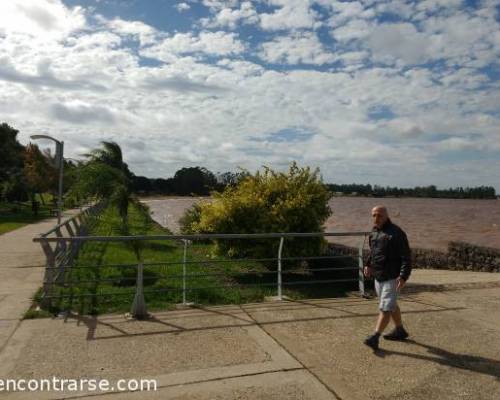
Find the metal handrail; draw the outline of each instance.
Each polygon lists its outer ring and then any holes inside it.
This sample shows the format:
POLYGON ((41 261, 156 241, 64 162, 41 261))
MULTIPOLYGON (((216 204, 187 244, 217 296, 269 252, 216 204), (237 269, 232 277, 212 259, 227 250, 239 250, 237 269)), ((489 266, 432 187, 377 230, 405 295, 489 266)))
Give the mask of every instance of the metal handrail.
POLYGON ((303 233, 263 233, 241 234, 213 234, 179 235, 154 235, 120 236, 80 236, 66 237, 48 238, 44 236, 34 238, 33 241, 38 242, 45 240, 50 242, 69 241, 79 241, 83 242, 88 241, 111 242, 116 241, 160 240, 189 240, 226 239, 261 239, 299 237, 336 237, 359 236, 367 236, 370 232, 358 231, 360 232, 325 232, 303 233))
MULTIPOLYGON (((287 232, 275 233, 231 233, 176 235, 99 236, 75 236, 80 230, 67 229, 68 220, 42 235, 33 239, 34 243, 39 241, 47 255, 46 275, 44 281, 44 292, 42 298, 50 307, 51 299, 59 298, 109 296, 135 294, 132 310, 132 314, 139 319, 147 315, 144 294, 173 291, 182 293, 182 304, 187 304, 186 292, 204 289, 227 288, 232 285, 199 287, 187 287, 187 280, 203 276, 219 276, 227 273, 188 274, 186 269, 188 265, 195 264, 204 265, 221 263, 258 262, 277 262, 277 271, 245 271, 241 274, 277 274, 277 283, 260 282, 256 283, 237 283, 237 287, 254 286, 277 286, 277 297, 280 301, 283 297, 282 290, 283 286, 319 283, 350 282, 359 281, 359 291, 364 295, 363 258, 363 250, 368 232, 299 232, 293 233, 287 232), (184 249, 182 261, 177 262, 167 261, 163 262, 145 263, 141 260, 136 264, 101 265, 91 266, 72 266, 72 258, 58 258, 61 254, 65 254, 76 246, 77 251, 84 242, 136 242, 139 241, 182 241, 184 249), (189 245, 198 240, 215 240, 240 240, 279 239, 279 248, 277 257, 243 259, 245 258, 206 260, 187 260, 187 249, 189 245), (357 254, 343 254, 324 256, 282 257, 284 238, 343 237, 361 236, 362 235, 365 239, 357 249, 357 254), (308 268, 302 268, 299 272, 330 271, 351 271, 358 270, 358 277, 349 279, 308 280, 288 282, 282 282, 282 275, 288 275, 291 271, 282 271, 282 262, 287 261, 335 259, 353 257, 358 258, 358 267, 322 268, 318 269, 308 268), (169 279, 182 279, 182 287, 144 290, 144 267, 160 267, 168 265, 182 265, 182 275, 168 276, 169 279), (72 288, 74 284, 97 284, 127 280, 131 281, 136 280, 135 292, 89 293, 78 293, 53 295, 52 291, 55 285, 61 285, 72 288), (118 278, 110 277, 102 279, 81 281, 70 279, 66 281, 64 271, 76 269, 101 269, 107 267, 137 267, 137 278, 118 278), (62 229, 65 225, 70 236, 62 236, 62 229), (50 247, 50 243, 56 243, 54 252, 50 247), (56 233, 57 237, 47 237, 52 233, 56 233)), ((91 216, 95 216, 96 207, 91 206, 92 210, 86 210, 81 215, 86 219, 91 216)), ((78 224, 79 215, 73 218, 78 224)))

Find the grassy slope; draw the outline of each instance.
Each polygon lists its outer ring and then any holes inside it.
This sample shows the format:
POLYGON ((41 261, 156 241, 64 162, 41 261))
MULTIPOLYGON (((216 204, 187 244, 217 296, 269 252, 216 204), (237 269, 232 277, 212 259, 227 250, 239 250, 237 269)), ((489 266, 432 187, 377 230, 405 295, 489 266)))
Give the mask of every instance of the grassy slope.
MULTIPOLYGON (((71 309, 86 314, 91 313, 130 312, 135 290, 137 257, 132 244, 107 242, 88 242, 82 248, 73 268, 66 276, 66 282, 73 282, 57 288, 55 294, 72 295, 72 298, 54 299, 54 310, 71 309), (116 293, 112 296, 89 296, 90 294, 116 293), (128 264, 132 267, 123 267, 128 264)), ((262 301, 265 296, 276 295, 276 272, 270 272, 260 263, 249 261, 237 261, 216 257, 224 263, 214 262, 213 244, 198 244, 189 245, 187 270, 187 274, 199 274, 214 273, 220 275, 212 276, 196 276, 188 278, 187 287, 203 289, 187 291, 187 300, 200 304, 229 304, 262 301), (207 264, 197 264, 199 260, 211 261, 207 264), (251 270, 252 274, 242 274, 251 270)), ((173 289, 182 289, 182 276, 183 243, 175 241, 142 241, 139 252, 145 264, 144 274, 146 302, 149 310, 170 309, 174 304, 182 302, 182 291, 173 289), (159 266, 148 266, 149 263, 159 263, 159 266)), ((133 203, 129 209, 129 231, 124 233, 119 217, 114 209, 107 209, 92 229, 91 235, 119 235, 123 234, 140 235, 169 234, 166 230, 151 220, 147 211, 133 203)), ((342 294, 344 290, 335 289, 329 284, 291 286, 282 293, 293 298, 318 297, 330 296, 342 294)), ((284 282, 296 280, 318 279, 299 273, 283 276, 284 282)))

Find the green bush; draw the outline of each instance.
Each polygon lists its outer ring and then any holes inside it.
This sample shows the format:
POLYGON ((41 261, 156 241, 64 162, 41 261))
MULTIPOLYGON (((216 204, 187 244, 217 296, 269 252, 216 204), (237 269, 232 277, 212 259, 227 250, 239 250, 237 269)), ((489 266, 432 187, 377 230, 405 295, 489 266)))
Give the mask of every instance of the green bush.
POLYGON ((193 234, 197 233, 193 228, 194 224, 199 223, 201 216, 201 212, 202 208, 199 203, 195 203, 189 208, 185 211, 183 215, 179 220, 180 232, 185 235, 193 234))
MULTIPOLYGON (((193 209, 184 217, 184 230, 200 233, 259 233, 282 232, 319 232, 323 230, 323 224, 331 213, 328 203, 331 195, 321 181, 319 170, 311 171, 310 167, 300 168, 294 162, 286 173, 276 172, 268 168, 261 172, 246 177, 235 187, 229 187, 222 193, 214 193, 213 201, 200 203, 197 209, 193 209)), ((257 240, 240 239, 236 240, 216 240, 216 252, 232 257, 248 257, 269 258, 277 256, 279 240, 257 240)), ((325 240, 319 238, 285 238, 283 257, 320 255, 325 240)))

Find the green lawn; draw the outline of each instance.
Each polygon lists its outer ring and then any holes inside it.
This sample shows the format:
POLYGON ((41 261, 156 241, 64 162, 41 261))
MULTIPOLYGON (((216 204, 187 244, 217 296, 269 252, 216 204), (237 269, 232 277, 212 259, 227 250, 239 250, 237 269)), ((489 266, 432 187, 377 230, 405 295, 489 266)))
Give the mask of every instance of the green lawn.
MULTIPOLYGON (((137 257, 132 244, 107 242, 87 242, 81 249, 73 267, 66 272, 64 285, 55 287, 54 294, 68 296, 60 299, 54 299, 52 312, 69 309, 85 314, 95 314, 130 311, 135 289, 137 257), (96 296, 92 295, 110 293, 114 295, 96 296)), ((213 256, 213 245, 209 243, 198 243, 189 245, 188 254, 187 274, 198 275, 189 277, 187 286, 201 289, 187 291, 187 301, 199 304, 233 304, 262 301, 265 296, 276 295, 276 272, 270 272, 261 263, 249 261, 238 261, 213 256), (198 276, 207 273, 218 274, 214 276, 198 276), (209 264, 198 264, 200 260, 209 261, 209 264)), ((144 287, 146 303, 149 310, 169 309, 182 301, 182 276, 183 243, 176 241, 157 241, 141 241, 140 254, 145 263, 144 274, 144 287), (159 265, 146 265, 154 263, 159 265)), ((138 235, 168 234, 168 232, 150 219, 148 211, 132 203, 129 209, 129 234, 138 235)), ((283 294, 293 298, 320 297, 337 295, 345 293, 345 288, 324 284, 315 285, 297 285, 284 290, 283 294)), ((91 235, 120 235, 124 234, 116 209, 107 208, 91 230, 91 235)), ((313 280, 318 278, 298 272, 293 274, 284 274, 283 281, 313 280)))
POLYGON ((31 207, 31 202, 15 203, 10 203, 0 202, 0 234, 2 234, 19 228, 26 225, 51 217, 49 205, 44 206, 40 205, 38 216, 34 217, 31 207))

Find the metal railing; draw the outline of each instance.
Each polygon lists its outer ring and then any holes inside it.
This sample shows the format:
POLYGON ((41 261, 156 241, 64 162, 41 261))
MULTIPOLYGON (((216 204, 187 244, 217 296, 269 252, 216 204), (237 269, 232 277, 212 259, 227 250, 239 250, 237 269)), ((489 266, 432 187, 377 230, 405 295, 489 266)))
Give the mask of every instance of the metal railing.
POLYGON ((46 258, 46 262, 43 289, 45 295, 50 292, 54 283, 59 281, 64 275, 65 268, 72 265, 74 260, 77 256, 82 243, 82 240, 70 241, 66 240, 69 238, 81 238, 88 234, 89 230, 95 222, 97 217, 104 208, 104 203, 98 203, 89 206, 83 210, 78 214, 55 226, 51 229, 33 240, 40 243, 46 258))
MULTIPOLYGON (((210 289, 227 288, 227 286, 188 287, 188 281, 197 277, 224 276, 226 272, 188 274, 188 266, 193 264, 205 266, 209 264, 246 262, 275 263, 276 271, 258 271, 259 275, 276 274, 276 281, 238 284, 244 286, 276 286, 276 300, 283 300, 283 286, 349 282, 357 282, 360 293, 365 295, 365 285, 363 271, 363 252, 368 232, 337 232, 291 233, 240 234, 157 235, 137 236, 85 236, 87 226, 84 222, 97 215, 102 209, 102 205, 98 205, 84 211, 81 215, 67 221, 33 240, 41 244, 47 257, 46 270, 43 288, 42 302, 46 307, 50 307, 52 300, 74 296, 70 294, 54 294, 53 289, 57 286, 65 285, 71 287, 75 284, 90 284, 97 285, 125 279, 135 279, 135 292, 112 292, 79 294, 79 296, 101 297, 112 296, 133 295, 132 313, 135 318, 144 318, 147 314, 144 294, 172 291, 182 292, 182 304, 188 304, 187 294, 193 291, 210 289), (182 260, 177 261, 145 263, 142 259, 138 262, 126 264, 102 265, 72 265, 76 255, 83 243, 102 242, 140 243, 145 241, 174 241, 182 245, 182 260), (258 258, 228 258, 212 260, 188 260, 188 249, 193 242, 209 240, 263 240, 267 241, 279 240, 276 257, 258 258), (361 238, 360 243, 354 254, 338 254, 322 256, 283 257, 286 239, 329 237, 347 237, 357 236, 361 238), (357 266, 317 268, 301 268, 300 272, 315 273, 329 271, 357 271, 357 277, 344 279, 318 279, 288 282, 283 282, 283 275, 293 272, 293 270, 283 270, 283 263, 291 261, 309 263, 318 260, 331 260, 341 258, 357 258, 357 266), (144 267, 152 268, 174 266, 182 266, 182 274, 168 276, 168 278, 182 279, 182 286, 176 287, 144 290, 144 267), (132 278, 118 278, 78 281, 68 280, 68 270, 90 269, 94 270, 107 267, 122 268, 136 268, 136 276, 132 278), (81 221, 76 229, 71 229, 70 225, 75 220, 81 221), (61 230, 64 226, 69 234, 63 237, 61 230), (55 244, 54 249, 50 244, 55 244)), ((252 274, 256 271, 245 271, 239 275, 252 274)))
MULTIPOLYGON (((192 264, 203 265, 223 263, 235 263, 240 261, 266 263, 276 263, 276 271, 258 271, 261 275, 276 274, 276 283, 261 282, 240 284, 242 286, 276 286, 276 299, 283 300, 283 285, 302 285, 323 283, 358 282, 359 291, 364 296, 365 288, 363 269, 363 250, 368 232, 337 232, 289 233, 229 234, 166 235, 130 236, 86 236, 96 222, 105 205, 100 203, 88 208, 33 240, 40 243, 46 257, 45 274, 43 284, 42 304, 46 307, 50 307, 53 300, 73 296, 69 294, 54 294, 54 288, 58 286, 72 287, 72 285, 108 283, 119 280, 134 279, 136 288, 134 292, 117 292, 80 294, 79 296, 103 297, 134 294, 132 313, 137 319, 147 316, 144 294, 171 291, 182 291, 182 304, 188 304, 187 293, 198 290, 223 288, 228 286, 188 287, 188 280, 197 277, 223 276, 224 273, 208 273, 188 274, 187 267, 192 264), (73 265, 82 244, 93 242, 106 243, 113 242, 135 244, 146 241, 176 241, 182 244, 182 261, 151 263, 146 263, 139 257, 140 261, 136 263, 108 265, 73 265), (227 258, 216 260, 204 260, 188 261, 188 251, 190 244, 196 241, 233 240, 270 240, 279 239, 276 257, 258 258, 227 258), (358 236, 362 238, 356 254, 338 254, 324 256, 292 257, 282 257, 286 239, 339 237, 358 236), (282 274, 290 274, 293 270, 283 271, 283 262, 294 261, 311 262, 330 259, 351 258, 357 259, 357 267, 302 268, 301 271, 311 273, 330 271, 357 271, 357 277, 346 279, 326 279, 284 282, 282 274), (155 268, 182 264, 182 274, 168 277, 182 279, 182 287, 176 288, 144 290, 144 267, 155 268), (72 274, 67 272, 86 268, 97 269, 106 267, 125 268, 136 268, 136 276, 132 278, 99 279, 87 281, 73 281, 72 274)), ((242 275, 254 272, 241 272, 242 275)))

